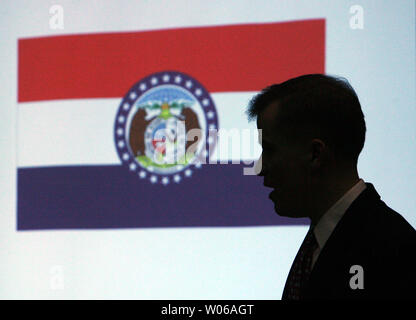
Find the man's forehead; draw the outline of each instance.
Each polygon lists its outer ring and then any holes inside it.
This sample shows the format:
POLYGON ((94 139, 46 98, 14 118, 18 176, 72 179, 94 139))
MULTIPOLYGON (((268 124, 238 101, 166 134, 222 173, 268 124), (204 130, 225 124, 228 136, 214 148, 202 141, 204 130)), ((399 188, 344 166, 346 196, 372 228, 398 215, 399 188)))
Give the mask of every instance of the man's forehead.
POLYGON ((260 112, 257 118, 257 125, 258 129, 262 129, 263 133, 263 134, 270 135, 275 131, 278 113, 278 104, 279 103, 276 102, 269 104, 265 109, 260 112))
POLYGON ((277 102, 270 104, 259 113, 257 117, 257 126, 260 132, 258 138, 260 144, 268 143, 273 144, 276 139, 276 119, 278 111, 278 107, 277 102))

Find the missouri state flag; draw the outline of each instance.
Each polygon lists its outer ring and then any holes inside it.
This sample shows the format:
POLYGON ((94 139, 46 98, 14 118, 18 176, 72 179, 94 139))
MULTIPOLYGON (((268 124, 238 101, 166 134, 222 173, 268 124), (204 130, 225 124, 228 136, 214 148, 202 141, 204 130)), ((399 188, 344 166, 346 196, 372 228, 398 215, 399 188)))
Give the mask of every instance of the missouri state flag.
POLYGON ((282 22, 175 28, 129 32, 113 32, 22 38, 18 40, 18 111, 17 230, 179 227, 226 227, 304 224, 305 220, 292 220, 277 216, 261 178, 243 172, 259 155, 257 143, 251 134, 243 135, 249 127, 245 113, 248 101, 264 87, 307 73, 325 73, 325 19, 313 19, 282 22), (224 133, 233 131, 240 137, 237 147, 224 133), (248 145, 254 152, 242 152, 248 145))

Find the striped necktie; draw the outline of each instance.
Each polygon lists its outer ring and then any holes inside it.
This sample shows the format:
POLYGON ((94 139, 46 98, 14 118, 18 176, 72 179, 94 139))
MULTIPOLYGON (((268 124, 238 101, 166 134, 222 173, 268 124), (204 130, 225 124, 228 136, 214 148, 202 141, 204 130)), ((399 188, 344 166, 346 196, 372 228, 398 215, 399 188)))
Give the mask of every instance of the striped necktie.
POLYGON ((290 270, 288 278, 286 282, 282 298, 282 300, 300 300, 302 297, 302 291, 309 280, 312 268, 312 260, 314 252, 318 246, 317 242, 312 230, 310 229, 307 234, 301 246, 290 270))

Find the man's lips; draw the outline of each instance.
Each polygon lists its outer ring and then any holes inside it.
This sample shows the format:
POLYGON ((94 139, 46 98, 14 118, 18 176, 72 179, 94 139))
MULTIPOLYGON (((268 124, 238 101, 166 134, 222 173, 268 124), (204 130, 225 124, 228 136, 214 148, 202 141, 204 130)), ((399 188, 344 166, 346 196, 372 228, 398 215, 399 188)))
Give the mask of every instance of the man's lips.
POLYGON ((276 189, 274 189, 271 193, 270 191, 269 198, 272 199, 276 194, 276 189))
POLYGON ((263 184, 265 187, 273 189, 270 193, 269 196, 270 199, 272 199, 272 197, 276 195, 277 188, 267 183, 263 183, 263 184))

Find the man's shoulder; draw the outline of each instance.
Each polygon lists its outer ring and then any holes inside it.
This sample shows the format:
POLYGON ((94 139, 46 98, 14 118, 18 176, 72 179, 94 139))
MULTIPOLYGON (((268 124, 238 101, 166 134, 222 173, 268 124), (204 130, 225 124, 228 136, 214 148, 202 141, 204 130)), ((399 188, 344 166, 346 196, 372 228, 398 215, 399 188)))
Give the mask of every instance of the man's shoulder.
POLYGON ((366 183, 366 188, 352 203, 337 226, 338 232, 341 238, 351 236, 361 242, 366 239, 371 240, 370 242, 382 242, 395 243, 403 241, 416 241, 416 231, 406 220, 402 215, 390 207, 383 201, 374 187, 371 183, 366 183))
POLYGON ((382 203, 379 205, 382 209, 376 210, 377 216, 378 221, 376 221, 380 226, 384 228, 386 232, 390 232, 399 238, 403 238, 414 237, 416 236, 416 232, 414 228, 410 224, 402 215, 388 206, 382 201, 379 201, 382 203))
POLYGON ((389 207, 386 203, 379 199, 364 207, 358 208, 355 212, 351 212, 352 219, 348 225, 355 231, 353 231, 356 237, 361 237, 372 240, 371 243, 378 241, 380 244, 388 246, 393 244, 397 245, 400 243, 409 243, 409 241, 416 245, 416 231, 402 215, 393 209, 389 207))
POLYGON ((391 297, 396 294, 402 297, 409 297, 411 289, 415 287, 415 278, 413 273, 416 267, 412 252, 416 252, 416 231, 404 218, 401 214, 387 206, 382 200, 374 198, 362 198, 360 202, 353 203, 336 227, 319 256, 312 274, 310 287, 307 296, 311 298, 327 297, 331 298, 358 298, 391 297), (352 268, 359 266, 364 274, 364 290, 352 290, 350 286, 352 268))
POLYGON ((409 252, 416 252, 416 231, 406 220, 401 214, 391 208, 379 198, 370 193, 360 198, 353 202, 337 225, 327 242, 322 253, 322 259, 326 264, 335 259, 339 265, 350 264, 355 261, 359 261, 367 265, 378 265, 382 263, 386 265, 392 261, 406 261, 410 259, 409 252))

